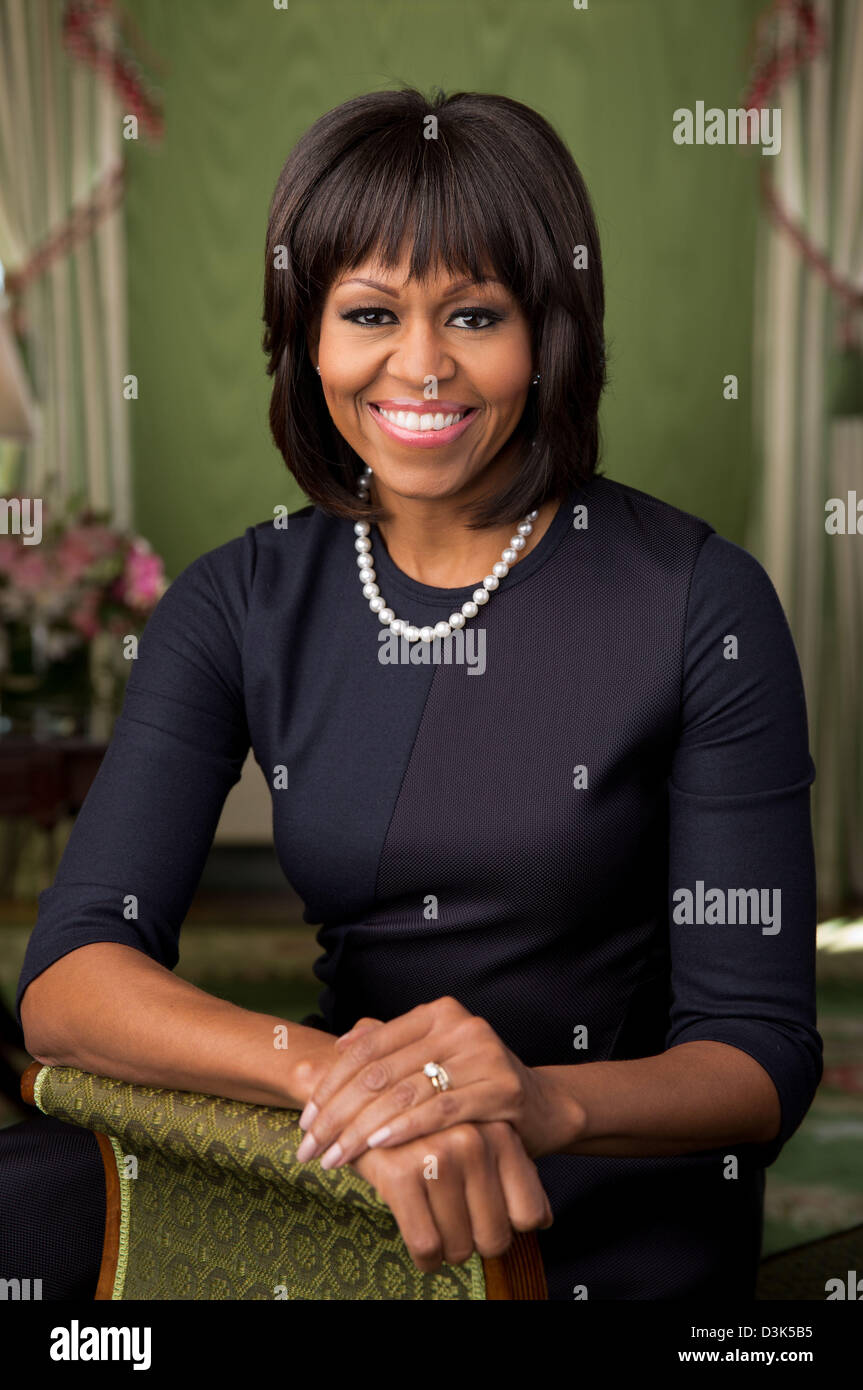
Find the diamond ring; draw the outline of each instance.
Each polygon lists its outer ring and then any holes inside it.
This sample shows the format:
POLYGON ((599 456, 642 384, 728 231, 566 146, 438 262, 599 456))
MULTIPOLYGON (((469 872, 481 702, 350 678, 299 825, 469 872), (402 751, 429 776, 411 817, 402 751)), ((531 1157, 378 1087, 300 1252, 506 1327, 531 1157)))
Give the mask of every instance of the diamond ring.
POLYGON ((441 1092, 448 1090, 451 1086, 451 1082, 447 1072, 442 1065, 435 1062, 428 1062, 423 1069, 425 1075, 428 1076, 435 1090, 441 1092))

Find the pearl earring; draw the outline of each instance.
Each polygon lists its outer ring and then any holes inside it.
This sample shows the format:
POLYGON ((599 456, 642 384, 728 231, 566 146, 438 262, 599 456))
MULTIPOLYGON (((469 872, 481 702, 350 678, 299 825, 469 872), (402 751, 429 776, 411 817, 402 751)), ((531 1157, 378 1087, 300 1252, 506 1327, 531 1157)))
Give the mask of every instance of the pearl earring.
POLYGON ((532 385, 537 385, 541 378, 541 373, 536 373, 532 379, 531 382, 532 385))
POLYGON ((319 366, 315 369, 317 373, 319 376, 320 374, 320 368, 319 366))

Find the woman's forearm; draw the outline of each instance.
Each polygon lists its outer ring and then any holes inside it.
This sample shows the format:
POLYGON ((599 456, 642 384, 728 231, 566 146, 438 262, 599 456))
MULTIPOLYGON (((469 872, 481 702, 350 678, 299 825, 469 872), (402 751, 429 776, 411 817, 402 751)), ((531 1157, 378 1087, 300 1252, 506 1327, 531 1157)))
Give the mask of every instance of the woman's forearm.
POLYGON ((695 1041, 675 1046, 664 1053, 647 1058, 535 1068, 548 1081, 551 1096, 559 1099, 560 1131, 547 1151, 589 1155, 632 1156, 671 1155, 743 1143, 767 1143, 776 1137, 781 1121, 780 1102, 772 1080, 758 1062, 738 1048, 719 1042, 695 1041))
POLYGON ((37 1060, 54 1065, 67 1065, 141 1084, 213 1094, 257 1104, 292 1107, 304 1106, 323 1067, 328 1066, 335 1040, 329 1034, 272 1016, 256 1013, 210 995, 178 977, 140 951, 124 945, 102 942, 81 947, 61 958, 32 981, 22 998, 21 1017, 28 1049, 37 1060))

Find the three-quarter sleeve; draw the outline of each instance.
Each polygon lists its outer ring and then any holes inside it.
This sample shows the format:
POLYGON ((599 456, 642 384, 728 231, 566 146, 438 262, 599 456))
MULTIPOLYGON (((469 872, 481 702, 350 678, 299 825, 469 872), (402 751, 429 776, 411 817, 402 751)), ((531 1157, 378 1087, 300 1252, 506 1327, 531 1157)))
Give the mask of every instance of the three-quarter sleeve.
POLYGON ((145 625, 108 748, 73 827, 52 885, 39 894, 37 920, 28 944, 17 993, 16 1010, 29 983, 57 959, 81 946, 97 942, 114 942, 134 947, 170 969, 177 964, 180 929, 201 876, 226 795, 239 778, 250 743, 243 698, 242 661, 243 598, 248 579, 250 532, 193 560, 167 588, 145 625))
POLYGON ((689 594, 681 699, 681 725, 669 784, 669 922, 673 998, 666 1047, 700 1039, 731 1044, 753 1057, 772 1078, 781 1104, 781 1128, 774 1142, 751 1146, 763 1164, 771 1163, 805 1116, 823 1073, 822 1046, 815 1018, 815 868, 810 816, 810 786, 816 773, 809 751, 804 689, 791 634, 776 591, 760 563, 745 550, 713 533, 703 544, 695 565, 689 594))

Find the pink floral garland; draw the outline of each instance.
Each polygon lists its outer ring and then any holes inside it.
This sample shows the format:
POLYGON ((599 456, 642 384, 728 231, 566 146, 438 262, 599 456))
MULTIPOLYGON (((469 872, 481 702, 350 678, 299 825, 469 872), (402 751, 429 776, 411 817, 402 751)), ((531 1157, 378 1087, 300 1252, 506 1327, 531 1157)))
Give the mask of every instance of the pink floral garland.
MULTIPOLYGON (((74 57, 93 66, 117 91, 130 113, 138 117, 147 133, 154 139, 162 139, 164 124, 161 110, 143 89, 140 66, 129 56, 116 51, 116 46, 105 40, 106 24, 113 38, 119 32, 121 22, 112 0, 69 0, 63 13, 62 28, 63 44, 74 57)), ((15 333, 24 334, 23 296, 29 285, 55 262, 67 256, 73 248, 90 238, 97 225, 122 202, 124 191, 124 170, 121 162, 106 173, 89 199, 73 209, 63 224, 48 234, 19 269, 7 273, 5 287, 13 303, 12 325, 15 333)))
MULTIPOLYGON (((827 36, 819 25, 812 0, 774 0, 772 7, 760 16, 756 29, 756 57, 753 65, 755 70, 743 102, 746 109, 763 107, 772 92, 788 77, 808 64, 826 48, 827 36), (784 11, 793 14, 794 27, 790 42, 783 48, 777 45, 774 35, 777 17, 784 11)), ((806 262, 825 282, 843 305, 838 327, 843 349, 859 348, 861 344, 854 318, 863 306, 863 292, 837 272, 826 254, 816 246, 800 223, 796 222, 782 202, 766 169, 762 168, 760 179, 761 194, 772 221, 790 237, 806 262)))

